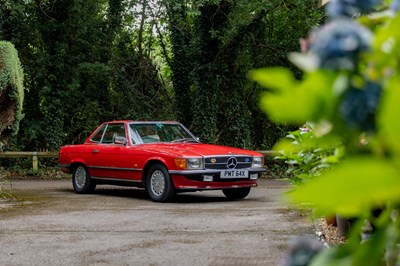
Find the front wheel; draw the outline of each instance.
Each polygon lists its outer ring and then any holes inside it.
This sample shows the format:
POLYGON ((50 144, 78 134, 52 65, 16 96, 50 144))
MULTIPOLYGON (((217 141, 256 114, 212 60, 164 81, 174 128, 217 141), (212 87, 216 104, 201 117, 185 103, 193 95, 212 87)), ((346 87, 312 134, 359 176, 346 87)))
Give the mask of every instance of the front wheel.
POLYGON ((166 167, 160 164, 154 164, 149 170, 146 181, 147 189, 149 195, 152 200, 156 202, 165 202, 170 200, 175 194, 175 190, 172 183, 170 176, 166 167))
POLYGON ((72 181, 75 192, 79 194, 84 194, 93 192, 95 190, 96 184, 90 177, 89 172, 88 174, 87 168, 82 165, 80 165, 76 167, 75 168, 72 175, 72 181))
POLYGON ((224 195, 229 199, 231 200, 235 200, 244 199, 249 194, 251 189, 250 187, 245 187, 247 188, 242 188, 224 189, 222 190, 224 195))

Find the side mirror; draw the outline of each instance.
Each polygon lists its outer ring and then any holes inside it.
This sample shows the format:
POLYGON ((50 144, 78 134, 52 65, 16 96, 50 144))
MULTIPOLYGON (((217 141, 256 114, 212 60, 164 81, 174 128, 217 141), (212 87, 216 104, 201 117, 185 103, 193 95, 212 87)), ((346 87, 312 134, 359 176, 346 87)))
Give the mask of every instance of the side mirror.
POLYGON ((114 144, 125 145, 123 146, 127 145, 127 141, 125 137, 119 136, 115 136, 113 140, 113 141, 114 144))

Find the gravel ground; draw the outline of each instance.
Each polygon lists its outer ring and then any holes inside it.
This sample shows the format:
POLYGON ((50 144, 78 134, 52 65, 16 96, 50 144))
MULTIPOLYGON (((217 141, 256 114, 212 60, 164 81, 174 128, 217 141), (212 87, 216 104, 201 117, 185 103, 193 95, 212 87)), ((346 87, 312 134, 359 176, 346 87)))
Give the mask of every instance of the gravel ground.
POLYGON ((19 180, 12 183, 14 196, 23 200, 16 202, 17 206, 0 209, 0 265, 7 265, 193 265, 278 265, 287 250, 288 243, 296 237, 306 235, 314 237, 314 224, 307 218, 307 213, 293 209, 281 200, 283 195, 289 188, 287 181, 260 180, 259 187, 255 188, 244 201, 227 201, 221 191, 198 192, 181 194, 171 203, 161 204, 150 201, 145 191, 136 189, 106 186, 100 187, 92 195, 80 195, 73 193, 71 181, 39 181, 19 180))
POLYGON ((343 244, 346 242, 346 238, 344 237, 339 236, 337 226, 331 225, 333 224, 328 224, 326 219, 318 219, 316 222, 317 232, 317 236, 319 231, 321 236, 321 237, 329 246, 333 246, 343 244))

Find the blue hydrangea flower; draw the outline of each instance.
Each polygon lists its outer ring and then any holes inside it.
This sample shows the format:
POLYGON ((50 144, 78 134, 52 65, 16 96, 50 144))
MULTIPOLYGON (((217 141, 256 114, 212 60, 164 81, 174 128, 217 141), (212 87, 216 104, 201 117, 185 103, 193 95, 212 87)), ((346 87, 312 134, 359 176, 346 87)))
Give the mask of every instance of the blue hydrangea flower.
POLYGON ((349 89, 345 94, 343 99, 339 107, 339 112, 341 116, 347 124, 348 128, 353 129, 358 129, 362 131, 370 132, 374 132, 376 127, 375 118, 379 104, 381 96, 381 87, 377 84, 371 82, 367 82, 366 86, 362 89, 354 88, 349 89))
POLYGON ((289 248, 285 255, 286 256, 282 259, 281 266, 303 266, 310 265, 313 258, 325 248, 322 243, 316 239, 307 237, 301 237, 296 239, 291 243, 290 242, 289 248))
POLYGON ((396 13, 400 8, 400 0, 393 0, 391 4, 391 9, 395 11, 396 13))
POLYGON ((336 70, 344 69, 353 71, 357 69, 358 60, 361 53, 370 50, 373 34, 366 28, 351 20, 345 19, 339 19, 330 22, 319 29, 311 35, 310 51, 317 56, 319 62, 318 66, 325 69, 336 70))
POLYGON ((376 6, 382 2, 382 0, 330 0, 330 1, 327 6, 327 10, 328 16, 333 17, 352 17, 355 15, 366 12, 370 11, 376 6))

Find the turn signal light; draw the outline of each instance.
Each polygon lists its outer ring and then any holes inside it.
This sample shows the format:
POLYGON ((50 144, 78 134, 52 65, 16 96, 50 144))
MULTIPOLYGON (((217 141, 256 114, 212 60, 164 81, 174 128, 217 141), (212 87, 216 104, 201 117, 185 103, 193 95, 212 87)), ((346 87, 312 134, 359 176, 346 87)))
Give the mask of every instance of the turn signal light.
POLYGON ((186 159, 184 158, 175 158, 175 162, 177 167, 180 169, 186 169, 186 159))

